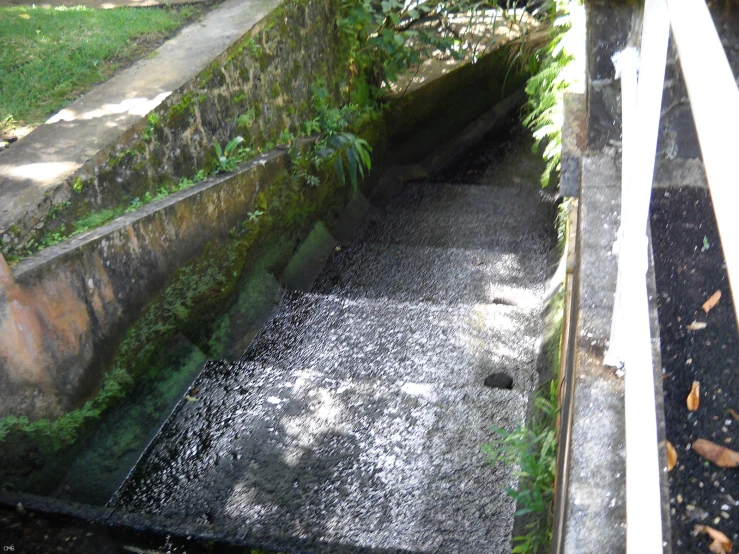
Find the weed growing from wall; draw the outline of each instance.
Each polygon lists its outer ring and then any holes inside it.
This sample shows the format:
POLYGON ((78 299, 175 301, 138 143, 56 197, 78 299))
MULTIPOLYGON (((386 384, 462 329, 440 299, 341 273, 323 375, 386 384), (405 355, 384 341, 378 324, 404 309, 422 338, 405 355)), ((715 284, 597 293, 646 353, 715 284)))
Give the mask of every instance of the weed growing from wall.
POLYGON ((565 295, 563 287, 547 304, 545 311, 545 333, 542 353, 543 369, 547 372, 541 377, 544 381, 533 395, 533 405, 527 421, 510 431, 500 428, 493 428, 498 437, 492 442, 481 447, 492 464, 500 463, 514 467, 514 474, 518 480, 518 488, 509 488, 505 491, 516 501, 517 509, 515 515, 522 523, 524 534, 514 537, 515 546, 512 552, 518 554, 535 554, 548 551, 552 537, 554 505, 554 488, 557 460, 557 421, 559 410, 558 386, 559 381, 561 345, 565 295))
POLYGON ((518 427, 512 431, 499 428, 494 429, 499 437, 496 442, 485 445, 483 449, 488 455, 490 463, 502 463, 516 467, 519 484, 517 489, 509 488, 505 491, 516 501, 517 509, 515 516, 524 517, 528 521, 525 525, 526 534, 514 537, 515 544, 512 553, 532 553, 545 552, 551 542, 552 534, 552 520, 556 466, 557 445, 555 427, 558 410, 557 405, 557 381, 546 382, 535 400, 534 413, 529 423, 518 427))

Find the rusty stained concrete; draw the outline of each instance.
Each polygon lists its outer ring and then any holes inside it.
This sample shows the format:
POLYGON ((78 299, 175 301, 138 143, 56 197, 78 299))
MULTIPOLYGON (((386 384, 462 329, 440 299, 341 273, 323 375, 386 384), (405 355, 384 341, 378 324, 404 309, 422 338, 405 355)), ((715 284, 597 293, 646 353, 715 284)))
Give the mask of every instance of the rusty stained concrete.
POLYGON ((257 194, 274 182, 276 176, 285 165, 287 155, 283 151, 264 155, 235 174, 208 181, 146 206, 134 214, 127 214, 109 224, 47 249, 10 269, 3 259, 0 264, 0 417, 12 414, 36 418, 56 416, 84 400, 84 396, 101 375, 104 363, 122 337, 123 332, 145 306, 164 286, 177 269, 200 254, 207 243, 225 245, 229 239, 229 231, 247 217, 247 212, 253 208, 257 194))

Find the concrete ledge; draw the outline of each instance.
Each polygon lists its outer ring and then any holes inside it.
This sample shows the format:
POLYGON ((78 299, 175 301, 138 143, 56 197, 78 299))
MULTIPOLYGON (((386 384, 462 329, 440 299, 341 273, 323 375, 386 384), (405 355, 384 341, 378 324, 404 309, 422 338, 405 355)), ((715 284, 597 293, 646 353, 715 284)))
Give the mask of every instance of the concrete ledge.
MULTIPOLYGON (((582 161, 582 182, 573 273, 570 335, 565 343, 562 412, 562 425, 560 430, 559 475, 555 513, 555 530, 553 552, 625 552, 625 459, 624 382, 612 369, 603 365, 603 356, 608 344, 616 283, 617 258, 611 254, 620 218, 620 170, 617 151, 607 151, 587 155, 582 161)), ((648 285, 659 437, 664 442, 664 418, 662 406, 661 365, 653 264, 650 245, 650 261, 648 285)), ((664 470, 662 477, 663 512, 663 535, 669 545, 669 521, 666 483, 664 470)), ((660 451, 660 465, 666 469, 665 453, 660 451)))
POLYGON ((563 97, 564 109, 564 118, 562 132, 562 146, 559 194, 563 197, 578 197, 580 193, 580 187, 581 177, 580 172, 582 156, 587 148, 587 106, 584 94, 565 93, 563 97))

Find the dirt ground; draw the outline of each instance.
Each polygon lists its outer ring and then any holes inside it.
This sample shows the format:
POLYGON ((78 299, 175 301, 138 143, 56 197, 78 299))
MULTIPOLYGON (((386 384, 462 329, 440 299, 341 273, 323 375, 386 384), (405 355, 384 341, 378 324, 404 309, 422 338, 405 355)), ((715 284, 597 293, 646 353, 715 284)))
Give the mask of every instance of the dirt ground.
POLYGON ((77 553, 90 553, 109 554, 121 552, 106 530, 65 520, 58 520, 32 513, 21 514, 16 510, 5 508, 0 508, 0 551, 27 554, 77 553))
POLYGON ((710 541, 705 535, 695 536, 693 532, 696 524, 707 525, 723 532, 736 544, 739 540, 739 470, 719 468, 692 451, 693 441, 702 438, 735 450, 739 447, 739 340, 729 284, 708 190, 697 188, 656 189, 652 194, 651 223, 655 261, 664 381, 667 438, 675 447, 678 457, 677 465, 669 474, 673 553, 708 552, 710 541), (694 381, 700 382, 700 404, 697 410, 689 412, 686 401, 694 381), (706 314, 700 307, 717 289, 722 291, 718 305, 706 314), (694 321, 707 324, 703 330, 687 329, 694 321))

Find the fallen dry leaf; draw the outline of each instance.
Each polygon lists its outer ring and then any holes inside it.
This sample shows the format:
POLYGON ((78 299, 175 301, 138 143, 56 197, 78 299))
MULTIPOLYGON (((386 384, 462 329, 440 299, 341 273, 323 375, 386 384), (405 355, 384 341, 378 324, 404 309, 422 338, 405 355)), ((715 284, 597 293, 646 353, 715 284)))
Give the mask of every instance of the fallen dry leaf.
POLYGON ((721 290, 717 290, 708 298, 702 306, 703 311, 707 314, 712 308, 716 306, 719 301, 721 297, 721 290))
POLYGON ((728 411, 728 412, 734 419, 739 420, 739 413, 738 413, 734 410, 730 408, 728 411))
POLYGON ((687 408, 691 411, 695 411, 699 408, 700 400, 700 383, 697 381, 693 381, 691 390, 686 400, 687 408))
POLYGON ((706 328, 707 324, 704 322, 695 321, 685 327, 689 330, 702 330, 706 328))
POLYGON ((728 468, 739 467, 739 453, 704 439, 698 439, 693 444, 691 448, 701 456, 719 467, 728 468))
POLYGON ((674 468, 676 464, 678 459, 676 450, 670 441, 666 441, 667 459, 667 468, 669 472, 674 468))
POLYGON ((710 551, 715 554, 727 554, 731 552, 733 545, 726 535, 720 531, 705 525, 696 525, 694 529, 694 534, 705 533, 714 541, 709 547, 710 551))

